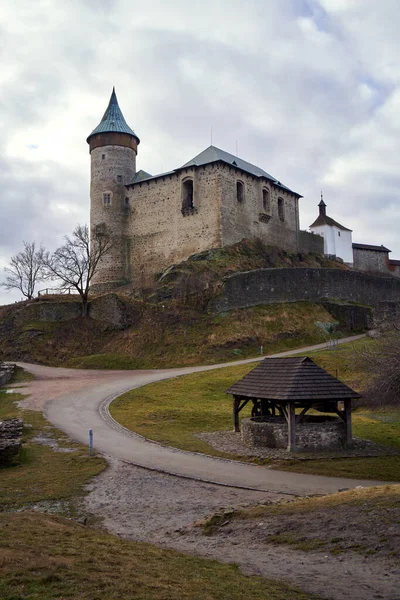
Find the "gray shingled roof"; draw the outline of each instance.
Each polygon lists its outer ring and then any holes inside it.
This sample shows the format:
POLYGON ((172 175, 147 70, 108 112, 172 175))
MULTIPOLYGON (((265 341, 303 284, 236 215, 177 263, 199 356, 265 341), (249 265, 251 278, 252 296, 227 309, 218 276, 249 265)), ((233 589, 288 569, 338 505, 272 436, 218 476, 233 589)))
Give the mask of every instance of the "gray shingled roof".
POLYGON ((353 249, 363 250, 367 250, 381 252, 390 252, 392 251, 382 245, 381 246, 365 244, 357 243, 353 243, 352 245, 353 249))
POLYGON ((201 166, 220 161, 235 167, 252 175, 259 178, 264 177, 270 180, 279 187, 297 195, 299 195, 291 190, 271 175, 262 169, 242 159, 216 147, 211 145, 181 167, 181 168, 185 168, 193 166, 201 166))
POLYGON ((282 401, 304 401, 319 402, 329 400, 341 400, 351 398, 360 398, 359 394, 328 373, 307 357, 296 357, 292 358, 266 358, 258 366, 228 389, 225 393, 248 398, 282 401))
POLYGON ((317 218, 310 226, 310 228, 313 227, 321 226, 325 225, 334 226, 344 231, 352 231, 352 230, 345 227, 330 217, 325 215, 320 214, 317 218))
POLYGON ((90 139, 94 135, 101 133, 113 132, 126 133, 135 137, 139 142, 140 140, 133 130, 128 126, 120 109, 114 87, 109 102, 109 103, 100 123, 91 133, 87 139, 88 144, 90 139))
POLYGON ((140 181, 145 181, 143 180, 151 179, 153 176, 145 171, 143 170, 139 170, 136 174, 134 178, 132 183, 136 183, 140 181))
POLYGON ((186 168, 204 166, 211 163, 221 161, 259 178, 264 177, 270 180, 275 185, 294 194, 299 197, 303 197, 301 195, 291 190, 262 169, 222 150, 213 146, 210 146, 198 155, 180 167, 172 171, 148 177, 138 180, 135 178, 129 185, 162 177, 169 175, 175 174, 181 170, 186 168))

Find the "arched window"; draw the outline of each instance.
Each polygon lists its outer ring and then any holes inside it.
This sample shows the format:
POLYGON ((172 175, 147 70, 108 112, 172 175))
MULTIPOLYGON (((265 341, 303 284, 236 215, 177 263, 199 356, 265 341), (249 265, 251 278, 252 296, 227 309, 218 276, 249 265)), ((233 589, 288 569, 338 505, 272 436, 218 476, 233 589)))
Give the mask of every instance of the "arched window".
POLYGON ((280 197, 278 199, 278 214, 279 218, 282 222, 285 221, 285 212, 284 199, 280 197))
POLYGON ((264 212, 269 213, 270 213, 271 209, 270 194, 269 190, 267 188, 263 188, 262 193, 263 208, 264 212))
POLYGON ((243 203, 244 201, 244 186, 243 182, 239 181, 237 181, 236 186, 236 192, 237 200, 239 203, 243 203))
POLYGON ((184 216, 192 215, 194 213, 193 190, 193 179, 187 179, 182 182, 182 209, 181 211, 184 216))

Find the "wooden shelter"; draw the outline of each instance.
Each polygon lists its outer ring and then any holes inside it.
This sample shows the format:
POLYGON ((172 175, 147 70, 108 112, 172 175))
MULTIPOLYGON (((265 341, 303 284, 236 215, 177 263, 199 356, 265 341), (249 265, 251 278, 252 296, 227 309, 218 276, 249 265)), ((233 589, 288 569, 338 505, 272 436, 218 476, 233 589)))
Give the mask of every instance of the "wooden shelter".
POLYGON ((240 431, 239 422, 239 413, 250 400, 253 402, 252 416, 263 416, 279 414, 285 418, 288 426, 288 441, 287 450, 296 451, 296 426, 311 408, 323 412, 336 414, 344 421, 345 445, 350 446, 352 442, 351 409, 351 400, 361 396, 336 378, 331 375, 307 357, 295 357, 293 358, 266 358, 254 369, 230 387, 226 392, 233 395, 233 427, 236 432, 240 431), (343 410, 339 410, 338 402, 342 402, 343 410))

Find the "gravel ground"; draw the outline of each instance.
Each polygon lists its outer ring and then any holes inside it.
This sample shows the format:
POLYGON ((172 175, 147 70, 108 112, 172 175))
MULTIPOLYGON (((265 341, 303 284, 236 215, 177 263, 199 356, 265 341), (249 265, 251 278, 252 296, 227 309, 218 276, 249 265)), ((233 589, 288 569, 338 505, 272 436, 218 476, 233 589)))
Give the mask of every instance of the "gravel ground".
POLYGON ((337 450, 321 451, 290 453, 284 449, 268 448, 251 448, 242 443, 241 434, 233 431, 219 431, 211 432, 199 433, 195 435, 210 445, 218 451, 230 453, 239 456, 276 459, 283 460, 308 460, 330 458, 355 457, 394 456, 400 454, 396 450, 381 446, 370 441, 357 438, 353 438, 354 448, 347 450, 337 450))

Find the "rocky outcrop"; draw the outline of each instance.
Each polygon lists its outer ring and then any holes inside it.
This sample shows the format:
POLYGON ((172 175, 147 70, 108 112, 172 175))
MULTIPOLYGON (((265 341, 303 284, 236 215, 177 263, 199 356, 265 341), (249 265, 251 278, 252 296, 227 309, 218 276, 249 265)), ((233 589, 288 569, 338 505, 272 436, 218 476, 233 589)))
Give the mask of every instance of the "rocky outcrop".
POLYGON ((21 419, 17 418, 11 418, 0 421, 0 465, 4 466, 10 463, 13 458, 19 453, 22 444, 21 440, 23 423, 21 419))
POLYGON ((16 365, 14 364, 0 364, 0 386, 2 386, 9 382, 12 377, 13 374, 16 367, 16 365))

